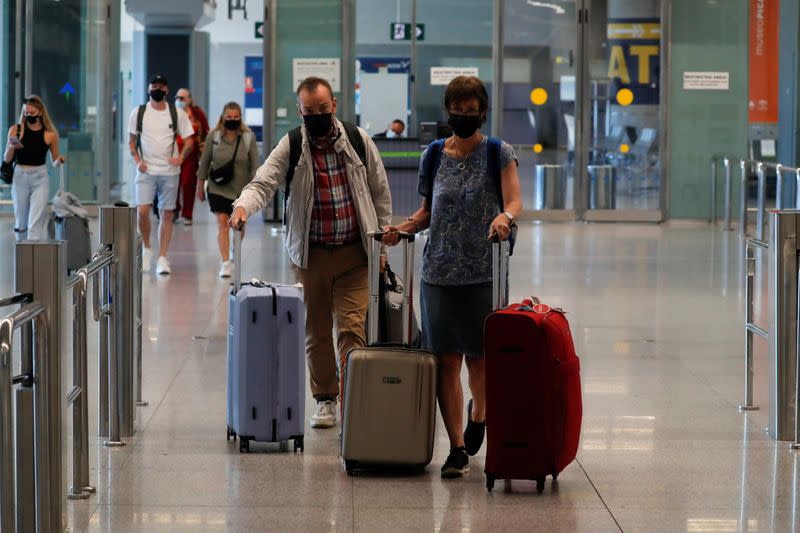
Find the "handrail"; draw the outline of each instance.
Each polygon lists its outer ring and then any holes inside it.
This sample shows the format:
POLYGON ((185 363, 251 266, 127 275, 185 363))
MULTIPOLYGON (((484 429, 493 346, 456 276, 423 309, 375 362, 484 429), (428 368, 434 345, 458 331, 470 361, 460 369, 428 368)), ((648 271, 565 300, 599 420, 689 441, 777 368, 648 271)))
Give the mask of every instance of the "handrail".
MULTIPOLYGON (((794 173, 798 191, 800 191, 800 168, 781 164, 731 156, 715 154, 711 158, 710 193, 711 193, 709 223, 717 222, 717 198, 718 164, 722 163, 724 167, 723 220, 723 229, 727 231, 731 229, 732 168, 735 163, 739 165, 740 173, 739 237, 747 237, 747 187, 750 176, 748 169, 755 170, 758 186, 756 231, 756 235, 759 239, 763 239, 766 213, 766 176, 767 170, 774 170, 778 176, 776 184, 776 209, 784 209, 783 195, 784 175, 794 173)), ((795 205, 800 209, 800 194, 796 194, 795 205)))
MULTIPOLYGON (((48 479, 50 471, 49 440, 49 412, 47 408, 48 384, 49 376, 43 372, 48 355, 49 327, 45 308, 41 303, 33 302, 25 305, 13 313, 0 320, 0 531, 15 531, 16 489, 14 479, 14 443, 13 432, 11 356, 15 330, 32 323, 33 327, 34 339, 31 370, 34 392, 34 456, 35 466, 33 474, 36 481, 35 523, 44 531, 55 530, 55 524, 49 524, 50 501, 60 496, 50 494, 48 479)), ((31 475, 28 471, 23 475, 31 475)))

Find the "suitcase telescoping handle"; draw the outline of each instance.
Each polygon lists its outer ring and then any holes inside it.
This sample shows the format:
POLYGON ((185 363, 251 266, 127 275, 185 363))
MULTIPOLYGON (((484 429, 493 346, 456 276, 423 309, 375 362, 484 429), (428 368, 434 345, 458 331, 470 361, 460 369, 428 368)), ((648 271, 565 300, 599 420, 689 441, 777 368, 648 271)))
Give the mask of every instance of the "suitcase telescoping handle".
POLYGON ((65 192, 65 175, 64 164, 57 158, 52 164, 59 169, 59 192, 65 192))
POLYGON ((495 234, 492 238, 492 262, 493 266, 492 289, 492 308, 496 310, 507 306, 508 292, 507 288, 509 264, 510 252, 510 245, 508 240, 500 240, 495 234))
POLYGON ((233 252, 234 256, 233 258, 234 262, 233 282, 234 290, 233 295, 238 294, 241 286, 241 267, 242 255, 241 251, 242 245, 242 236, 243 224, 240 223, 239 228, 234 230, 233 252))
MULTIPOLYGON (((380 290, 380 251, 382 238, 386 232, 381 231, 369 233, 371 238, 368 256, 369 300, 367 327, 368 345, 374 345, 378 343, 380 290)), ((414 251, 415 235, 403 232, 398 232, 403 245, 404 281, 403 285, 402 316, 403 317, 401 343, 405 346, 410 346, 412 337, 413 295, 414 285, 413 281, 414 273, 414 251)))

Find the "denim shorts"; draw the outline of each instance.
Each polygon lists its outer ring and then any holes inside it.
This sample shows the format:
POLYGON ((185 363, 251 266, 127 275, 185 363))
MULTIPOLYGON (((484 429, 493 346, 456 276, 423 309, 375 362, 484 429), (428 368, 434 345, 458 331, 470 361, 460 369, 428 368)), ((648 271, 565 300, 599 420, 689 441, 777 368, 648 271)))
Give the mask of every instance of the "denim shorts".
POLYGON ((179 185, 179 175, 152 175, 147 173, 137 172, 135 181, 136 189, 136 199, 137 205, 152 205, 155 197, 158 196, 158 206, 159 210, 170 211, 176 208, 179 185))

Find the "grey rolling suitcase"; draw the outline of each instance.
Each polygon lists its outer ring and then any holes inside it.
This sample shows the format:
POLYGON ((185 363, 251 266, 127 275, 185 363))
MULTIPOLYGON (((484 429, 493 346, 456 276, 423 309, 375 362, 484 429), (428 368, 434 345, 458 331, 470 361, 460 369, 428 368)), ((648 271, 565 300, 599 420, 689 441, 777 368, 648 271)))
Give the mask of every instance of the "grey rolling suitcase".
POLYGON ((65 191, 64 165, 63 163, 59 165, 60 181, 60 188, 53 199, 48 229, 49 236, 53 239, 67 241, 67 268, 69 272, 73 272, 88 264, 91 258, 91 239, 87 214, 80 201, 76 196, 65 191))
POLYGON ((229 314, 227 360, 227 438, 239 438, 240 452, 249 451, 251 442, 279 442, 283 446, 293 439, 295 451, 304 449, 305 391, 305 310, 302 287, 297 285, 290 286, 255 282, 241 286, 241 232, 235 233, 235 263, 234 286, 229 297, 229 314))
POLYGON ((361 468, 388 467, 412 467, 421 469, 431 462, 434 442, 436 397, 436 361, 432 353, 408 347, 412 335, 413 313, 412 297, 413 287, 414 235, 403 235, 404 248, 405 280, 403 304, 404 316, 402 334, 403 343, 396 345, 375 345, 378 336, 377 309, 379 302, 378 240, 381 234, 376 234, 371 244, 369 257, 370 305, 368 327, 369 346, 352 350, 348 353, 345 371, 343 422, 341 452, 348 475, 361 468))

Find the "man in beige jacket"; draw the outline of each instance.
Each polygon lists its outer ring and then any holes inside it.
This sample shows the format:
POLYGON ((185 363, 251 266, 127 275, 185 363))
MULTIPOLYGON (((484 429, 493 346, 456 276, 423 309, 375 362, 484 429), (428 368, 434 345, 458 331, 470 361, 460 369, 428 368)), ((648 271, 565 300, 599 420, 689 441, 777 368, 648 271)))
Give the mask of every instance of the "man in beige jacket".
MULTIPOLYGON (((336 100, 326 79, 312 77, 302 81, 297 90, 299 111, 304 123, 295 135, 302 134, 302 149, 290 182, 285 213, 287 249, 297 281, 303 284, 307 311, 306 328, 306 349, 312 394, 318 403, 310 421, 312 427, 331 428, 336 422, 336 401, 342 391, 345 358, 350 349, 365 346, 365 322, 368 303, 367 247, 371 246, 367 233, 389 226, 391 219, 391 199, 388 181, 378 150, 366 132, 336 119, 336 100), (363 153, 359 155, 350 135, 359 135, 363 153), (337 337, 335 346, 332 331, 335 327, 337 337)), ((278 187, 285 184, 290 169, 291 133, 283 137, 234 204, 231 226, 237 228, 271 201, 278 187)))

